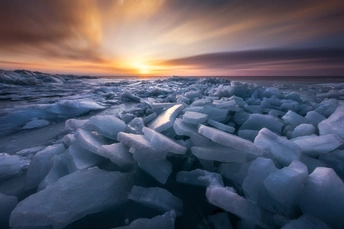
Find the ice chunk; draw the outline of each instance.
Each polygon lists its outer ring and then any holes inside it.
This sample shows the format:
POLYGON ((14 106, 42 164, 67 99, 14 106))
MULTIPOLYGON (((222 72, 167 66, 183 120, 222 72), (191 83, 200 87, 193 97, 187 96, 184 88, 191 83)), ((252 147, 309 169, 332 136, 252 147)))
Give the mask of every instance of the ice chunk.
POLYGON ((246 130, 244 129, 254 130, 258 130, 258 131, 265 127, 266 128, 280 135, 283 124, 283 123, 280 119, 273 117, 269 115, 255 114, 251 114, 248 119, 240 128, 240 130, 246 130))
POLYGON ((76 140, 74 134, 68 134, 64 136, 63 139, 63 143, 68 146, 69 146, 75 142, 76 140))
POLYGON ((150 219, 144 218, 140 218, 133 221, 127 226, 117 227, 113 229, 156 229, 160 228, 167 229, 174 229, 174 226, 176 215, 174 211, 169 211, 162 215, 156 216, 150 219))
POLYGON ((319 160, 325 164, 326 166, 323 165, 323 167, 329 167, 333 169, 343 180, 344 178, 344 150, 335 150, 327 154, 323 154, 319 156, 319 160))
POLYGON ((61 154, 65 151, 65 148, 63 144, 54 144, 56 145, 49 146, 35 154, 31 162, 27 172, 27 178, 25 184, 26 189, 29 189, 34 188, 39 185, 39 184, 47 174, 48 163, 51 158, 56 155, 61 154))
POLYGON ((201 134, 211 140, 222 145, 238 150, 243 151, 251 155, 256 156, 262 155, 264 151, 261 147, 255 145, 251 142, 234 135, 230 134, 214 128, 205 126, 201 124, 198 130, 198 133, 201 134))
POLYGON ((0 193, 0 227, 3 228, 8 228, 8 224, 10 215, 12 211, 15 207, 17 204, 17 197, 11 196, 7 196, 0 193))
POLYGON ((79 128, 85 124, 88 120, 71 119, 67 119, 69 120, 66 120, 65 124, 65 128, 67 131, 74 132, 79 128))
POLYGON ((265 89, 263 93, 263 97, 268 97, 268 98, 273 96, 278 97, 282 96, 281 95, 281 93, 278 88, 273 87, 269 87, 265 89))
POLYGON ((95 153, 97 153, 99 148, 103 145, 108 143, 100 136, 96 134, 86 130, 80 129, 78 129, 75 135, 76 140, 77 140, 80 145, 80 146, 89 151, 95 153))
POLYGON ((29 122, 24 125, 23 129, 31 129, 43 127, 49 125, 49 121, 42 119, 37 119, 33 120, 29 122))
POLYGON ((135 151, 139 151, 143 153, 147 156, 151 158, 153 160, 157 160, 164 159, 166 156, 167 152, 159 149, 155 147, 142 135, 135 134, 131 134, 120 132, 118 135, 118 140, 125 145, 135 150, 135 151))
POLYGON ((157 114, 158 113, 154 112, 145 117, 143 119, 144 124, 146 124, 152 121, 157 115, 157 114))
POLYGON ((280 163, 284 166, 288 166, 293 160, 298 160, 301 154, 301 148, 295 143, 277 135, 269 130, 265 128, 263 128, 259 133, 255 139, 254 144, 264 147, 266 147, 270 149, 272 154, 277 160, 280 163))
POLYGON ((182 104, 178 104, 166 110, 156 117, 153 121, 148 124, 148 127, 157 131, 160 132, 164 131, 172 127, 176 117, 183 109, 184 108, 182 104))
POLYGON ((300 115, 290 110, 281 118, 287 123, 290 124, 295 127, 299 125, 304 123, 308 123, 308 119, 307 119, 300 115))
POLYGON ((208 124, 209 124, 214 127, 218 129, 229 133, 233 133, 235 130, 235 128, 231 126, 223 124, 223 123, 218 122, 214 120, 208 120, 208 124))
POLYGON ((102 162, 103 158, 94 153, 82 148, 78 142, 74 142, 66 151, 63 157, 67 165, 69 173, 70 172, 71 173, 77 170, 79 170, 95 166, 102 162))
POLYGON ((274 164, 272 160, 270 159, 258 157, 257 159, 252 162, 248 170, 248 174, 246 178, 244 180, 242 187, 245 195, 247 199, 256 204, 258 202, 258 198, 261 191, 264 186, 263 182, 268 175, 277 171, 277 169, 274 164))
POLYGON ((270 174, 268 176, 264 181, 264 185, 270 197, 271 197, 284 207, 278 211, 282 211, 288 215, 296 215, 297 206, 296 205, 296 201, 299 192, 308 175, 308 170, 306 166, 302 163, 298 161, 293 161, 289 166, 270 174))
POLYGON ((108 138, 115 140, 117 140, 117 135, 118 133, 123 131, 126 129, 126 125, 123 121, 112 115, 98 115, 90 118, 82 127, 84 129, 92 131, 96 131, 101 135, 108 138))
POLYGON ((17 156, 18 155, 10 155, 6 153, 0 153, 0 181, 7 179, 22 172, 24 169, 28 168, 28 167, 30 163, 30 159, 25 158, 17 156))
POLYGON ((132 175, 118 172, 109 172, 101 170, 97 168, 90 168, 92 169, 81 170, 63 177, 56 182, 50 185, 43 190, 28 197, 18 204, 11 214, 10 219, 10 227, 27 226, 46 226, 51 225, 55 229, 59 229, 64 227, 72 222, 89 214, 95 213, 113 207, 117 206, 123 203, 127 200, 127 195, 132 186, 132 175))
POLYGON ((311 124, 301 124, 299 125, 294 129, 292 134, 292 138, 300 137, 301 136, 311 135, 315 133, 315 127, 311 124))
POLYGON ((49 185, 53 183, 59 179, 60 178, 68 174, 69 174, 68 168, 65 160, 65 156, 63 153, 61 156, 61 154, 53 157, 49 162, 49 168, 50 166, 49 172, 38 186, 37 191, 43 190, 44 189, 49 185))
POLYGON ((208 119, 208 115, 201 113, 189 111, 187 111, 183 116, 183 121, 187 123, 196 124, 203 123, 208 119))
POLYGON ((298 219, 292 220, 288 223, 283 226, 282 229, 331 229, 329 226, 322 221, 310 215, 306 215, 301 215, 298 219))
POLYGON ((121 96, 121 100, 125 102, 140 102, 140 98, 134 95, 128 91, 126 91, 122 93, 121 96))
POLYGON ((155 179, 162 184, 166 183, 168 178, 172 172, 172 163, 165 159, 162 159, 158 160, 152 159, 146 156, 146 154, 142 153, 139 151, 135 151, 134 154, 134 159, 138 162, 138 166, 144 171, 154 178, 155 179))
POLYGON ((336 99, 327 99, 329 100, 325 100, 314 110, 317 112, 321 114, 326 117, 329 117, 337 108, 339 103, 338 102, 336 99))
POLYGON ((198 158, 206 160, 209 160, 223 162, 245 162, 247 159, 247 153, 244 151, 226 147, 220 146, 208 146, 204 147, 192 147, 191 150, 194 155, 198 158))
POLYGON ((122 143, 114 143, 116 144, 107 145, 103 145, 98 149, 97 154, 106 158, 108 158, 113 162, 123 168, 126 168, 132 166, 135 162, 133 158, 131 153, 129 153, 129 148, 127 147, 122 143))
POLYGON ((241 186, 242 186, 243 182, 247 175, 248 174, 248 170, 252 162, 250 161, 251 162, 237 163, 223 163, 220 168, 220 174, 222 175, 233 182, 238 184, 241 186))
POLYGON ((187 136, 192 137, 193 134, 197 133, 197 126, 195 125, 185 123, 182 119, 177 118, 174 123, 173 126, 174 131, 179 135, 183 135, 187 136))
POLYGON ((304 214, 309 214, 320 219, 333 228, 344 228, 344 220, 343 216, 344 206, 344 186, 343 182, 331 168, 317 167, 308 177, 305 183, 304 188, 300 196, 299 206, 304 214))
POLYGON ((173 210, 175 211, 177 216, 181 216, 183 212, 183 201, 168 191, 162 188, 154 187, 150 188, 146 188, 138 186, 134 186, 129 194, 128 199, 130 199, 138 203, 148 207, 156 210, 160 212, 164 212, 173 210))
POLYGON ((238 136, 242 138, 250 141, 253 142, 256 136, 258 135, 259 131, 257 130, 246 130, 248 129, 241 130, 241 128, 238 132, 238 136))
POLYGON ((250 115, 251 114, 244 111, 239 111, 235 113, 233 118, 235 123, 239 125, 241 125, 246 122, 246 119, 247 121, 250 115))
POLYGON ((342 106, 338 106, 338 107, 335 111, 329 118, 324 120, 320 122, 318 126, 320 135, 332 134, 336 134, 337 135, 343 140, 344 140, 344 105, 340 105, 342 106))
POLYGON ((171 139, 156 131, 149 128, 143 127, 143 132, 146 139, 155 147, 159 149, 164 151, 173 153, 178 154, 185 154, 187 150, 187 148, 183 146, 182 146, 171 139))
MULTIPOLYGON (((127 132, 138 134, 143 134, 142 130, 145 125, 144 126, 144 122, 142 118, 135 118, 129 122, 127 126, 127 132)), ((121 131, 125 131, 123 130, 125 129, 121 130, 121 131)))
POLYGON ((88 112, 92 110, 100 110, 105 108, 106 107, 102 106, 91 100, 81 99, 77 100, 62 100, 50 106, 48 111, 61 117, 74 117, 88 112))
POLYGON ((206 196, 209 202, 214 205, 219 207, 236 215, 243 219, 250 221, 264 228, 271 228, 263 221, 263 217, 266 215, 264 210, 263 210, 258 207, 237 194, 227 188, 218 186, 209 186, 206 191, 206 196))
POLYGON ((326 117, 317 112, 313 110, 308 112, 307 113, 305 117, 310 123, 316 127, 317 127, 320 122, 326 119, 326 117))
POLYGON ((221 109, 214 107, 213 107, 209 105, 205 105, 203 109, 203 113, 208 115, 208 118, 217 121, 225 121, 227 118, 228 110, 226 109, 221 109))
POLYGON ((218 185, 223 186, 223 180, 221 175, 217 173, 211 172, 209 172, 205 170, 199 169, 195 169, 197 170, 189 171, 179 171, 177 174, 176 178, 177 182, 187 184, 193 185, 206 187, 210 185, 218 185))
POLYGON ((326 134, 328 135, 314 136, 306 136, 292 141, 295 143, 299 146, 301 147, 301 151, 305 154, 312 157, 318 157, 319 155, 327 153, 335 149, 341 145, 343 144, 343 140, 338 137, 337 135, 333 134, 326 134))

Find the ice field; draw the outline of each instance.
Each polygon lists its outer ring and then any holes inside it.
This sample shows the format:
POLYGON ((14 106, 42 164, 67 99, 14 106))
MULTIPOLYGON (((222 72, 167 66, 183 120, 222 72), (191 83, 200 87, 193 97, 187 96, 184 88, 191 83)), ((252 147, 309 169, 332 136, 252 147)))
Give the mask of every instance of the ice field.
POLYGON ((178 228, 219 229, 238 228, 242 229, 275 228, 292 229, 296 228, 311 229, 344 228, 344 82, 335 79, 294 81, 281 79, 259 80, 233 80, 222 78, 199 78, 175 77, 156 79, 112 79, 66 75, 56 75, 27 71, 6 71, 0 70, 0 228, 31 229, 118 228, 125 229, 178 228))

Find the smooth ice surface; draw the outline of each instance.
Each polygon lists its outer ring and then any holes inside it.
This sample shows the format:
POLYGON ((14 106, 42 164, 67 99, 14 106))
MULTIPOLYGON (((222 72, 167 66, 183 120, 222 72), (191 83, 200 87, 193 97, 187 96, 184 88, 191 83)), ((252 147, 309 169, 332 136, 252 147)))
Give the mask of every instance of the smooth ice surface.
POLYGON ((251 221, 256 224, 265 228, 268 226, 262 221, 262 213, 260 208, 248 201, 244 198, 224 187, 214 186, 209 186, 206 191, 206 196, 209 202, 212 204, 232 213, 244 219, 251 221))
POLYGON ((148 207, 156 210, 160 212, 164 212, 173 210, 176 212, 177 216, 181 216, 183 212, 183 201, 165 189, 156 187, 148 188, 146 188, 138 186, 133 186, 129 194, 128 199, 130 199, 138 203, 148 207))
POLYGON ((255 114, 251 114, 248 119, 248 120, 245 121, 240 128, 240 130, 247 130, 245 129, 252 130, 261 130, 262 128, 266 128, 278 134, 280 134, 284 123, 279 119, 275 117, 269 115, 255 114))
POLYGON ((191 137, 195 133, 197 133, 197 125, 188 124, 186 123, 181 119, 177 118, 174 123, 173 126, 174 131, 179 135, 183 135, 191 137))
POLYGON ((331 227, 335 229, 344 228, 344 220, 343 216, 344 206, 344 186, 343 182, 331 168, 318 167, 309 175, 306 181, 302 192, 300 196, 299 206, 304 214, 309 214, 323 221, 331 227))
POLYGON ((139 152, 141 151, 137 151, 135 152, 134 153, 134 158, 137 162, 139 167, 144 171, 155 179, 162 184, 166 184, 167 180, 172 172, 172 163, 169 161, 165 159, 155 160, 157 159, 152 159, 146 156, 146 154, 139 152))
POLYGON ((156 117, 153 121, 148 124, 148 127, 157 131, 157 132, 161 132, 166 130, 172 127, 176 117, 183 109, 184 108, 182 104, 178 104, 166 110, 156 117))
POLYGON ((214 120, 208 120, 208 124, 218 129, 229 133, 233 133, 235 130, 235 128, 231 126, 223 124, 223 123, 218 122, 214 120))
POLYGON ((13 211, 10 218, 10 227, 25 226, 43 226, 52 225, 54 229, 62 228, 70 223, 87 215, 92 213, 99 212, 110 207, 113 207, 125 202, 127 198, 127 194, 130 190, 132 186, 132 175, 118 172, 109 172, 101 170, 97 168, 89 168, 91 169, 81 170, 63 177, 45 189, 28 197, 20 202, 13 211))
POLYGON ((263 149, 249 141, 241 138, 232 134, 230 134, 214 128, 202 125, 201 124, 198 130, 198 133, 201 134, 211 140, 222 145, 238 150, 246 152, 249 154, 256 156, 262 155, 263 151, 263 149))
POLYGON ((174 225, 176 216, 174 211, 170 211, 162 215, 156 216, 150 219, 144 218, 140 218, 133 221, 127 226, 117 227, 114 229, 157 229, 161 228, 162 229, 175 229, 174 225))
POLYGON ((7 179, 21 172, 28 167, 30 163, 30 159, 29 159, 15 155, 10 155, 6 153, 0 153, 0 181, 7 179))
POLYGON ((292 134, 292 138, 296 138, 297 137, 311 135, 315 133, 315 127, 311 124, 301 124, 299 125, 294 129, 292 134))
POLYGON ((308 112, 307 113, 305 117, 310 123, 316 127, 317 127, 320 122, 326 119, 326 117, 319 113, 313 110, 308 112))
POLYGON ((158 160, 163 159, 166 157, 167 152, 159 149, 155 147, 142 135, 134 134, 130 134, 122 132, 121 131, 118 135, 118 140, 122 143, 128 147, 132 148, 136 151, 142 152, 143 153, 147 156, 154 160, 158 160))
POLYGON ((208 170, 197 169, 196 170, 188 171, 180 171, 177 173, 176 180, 177 182, 192 185, 207 187, 210 185, 216 185, 223 186, 223 180, 221 175, 217 173, 211 172, 206 171, 208 170))
POLYGON ((27 171, 27 176, 25 184, 26 189, 29 189, 37 187, 42 180, 47 174, 48 161, 54 156, 60 154, 62 154, 65 150, 65 148, 63 144, 54 144, 56 145, 49 146, 35 154, 33 157, 29 167, 27 171))
POLYGON ((204 123, 208 118, 208 115, 201 113, 198 112, 186 111, 183 116, 183 121, 187 123, 194 124, 204 123))
POLYGON ((270 149, 272 154, 278 161, 280 163, 285 166, 288 166, 293 160, 297 160, 300 158, 301 152, 301 148, 295 143, 286 139, 286 138, 277 135, 269 130, 265 128, 263 128, 259 133, 255 139, 254 144, 270 149))
POLYGON ((173 140, 158 132, 152 129, 145 127, 143 127, 142 131, 143 131, 145 138, 155 147, 159 149, 164 151, 173 153, 178 154, 185 154, 187 150, 187 148, 179 144, 173 140))
POLYGON ((103 145, 98 149, 97 154, 104 157, 109 159, 116 164, 124 168, 132 166, 134 164, 134 160, 132 155, 129 151, 129 148, 124 145, 125 144, 119 143, 113 143, 115 144, 107 145, 103 145))
POLYGON ((304 123, 308 123, 308 119, 307 119, 304 117, 290 110, 281 118, 287 123, 290 124, 295 127, 299 125, 304 123))
POLYGON ((98 135, 89 131, 81 129, 78 129, 75 135, 76 140, 77 140, 81 147, 89 151, 97 154, 99 148, 103 145, 107 143, 105 140, 98 135))
POLYGON ((96 131, 101 135, 108 138, 115 140, 117 140, 117 135, 118 133, 123 131, 126 129, 126 125, 123 121, 116 117, 111 115, 97 115, 99 116, 94 116, 89 119, 82 127, 83 128, 92 131, 96 131))
POLYGON ((343 140, 336 135, 334 134, 326 134, 328 135, 314 136, 306 136, 299 139, 294 140, 293 142, 299 146, 301 147, 301 151, 302 153, 312 157, 317 157, 322 154, 325 154, 335 149, 340 146, 344 143, 343 140))
POLYGON ((247 176, 244 180, 242 186, 245 195, 247 199, 251 201, 253 203, 257 203, 259 195, 264 185, 263 181, 268 177, 270 173, 273 173, 277 171, 276 167, 271 159, 263 158, 260 157, 258 158, 252 162, 248 170, 247 176))
POLYGON ((310 215, 306 215, 308 214, 300 216, 298 219, 296 219, 292 220, 288 223, 283 226, 282 229, 331 229, 329 226, 322 221, 310 215))
POLYGON ((25 129, 29 129, 38 128, 49 125, 49 121, 43 119, 39 119, 37 120, 33 120, 25 124, 26 125, 22 128, 25 129))
POLYGON ((320 135, 332 134, 336 134, 337 135, 343 140, 344 140, 344 105, 340 105, 331 116, 324 120, 320 122, 318 126, 320 135))
POLYGON ((245 162, 247 159, 247 153, 243 151, 231 148, 220 146, 208 146, 210 147, 204 146, 206 147, 192 147, 191 150, 194 155, 198 158, 206 160, 209 160, 223 162, 245 162))

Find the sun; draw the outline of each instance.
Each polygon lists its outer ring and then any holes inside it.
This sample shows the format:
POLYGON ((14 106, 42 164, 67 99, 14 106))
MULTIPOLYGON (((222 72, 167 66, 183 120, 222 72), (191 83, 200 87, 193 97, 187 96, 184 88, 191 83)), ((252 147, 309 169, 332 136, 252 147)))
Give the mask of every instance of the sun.
POLYGON ((146 64, 145 64, 141 62, 137 62, 133 64, 133 67, 136 69, 137 73, 141 74, 142 75, 146 75, 151 73, 151 67, 146 64))
POLYGON ((141 66, 138 71, 140 72, 138 73, 145 75, 150 73, 151 72, 149 67, 147 66, 141 66))

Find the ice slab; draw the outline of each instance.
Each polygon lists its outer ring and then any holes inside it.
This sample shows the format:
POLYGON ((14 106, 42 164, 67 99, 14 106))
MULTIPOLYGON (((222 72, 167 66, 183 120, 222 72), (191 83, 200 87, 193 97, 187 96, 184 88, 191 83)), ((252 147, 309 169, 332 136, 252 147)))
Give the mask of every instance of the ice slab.
POLYGON ((126 127, 126 125, 123 121, 116 117, 112 115, 98 115, 90 118, 82 127, 84 129, 92 131, 96 131, 101 135, 108 138, 115 140, 117 140, 117 134, 120 132, 125 131, 126 127))
POLYGON ((126 91, 122 93, 121 96, 121 100, 125 102, 140 102, 140 98, 139 97, 134 95, 128 91, 126 91))
POLYGON ((17 197, 4 195, 1 192, 0 195, 0 227, 3 228, 8 228, 9 218, 12 211, 15 207, 17 204, 17 197))
POLYGON ((311 135, 315 133, 315 127, 311 124, 301 124, 299 125, 294 129, 292 134, 292 138, 296 138, 297 137, 311 135))
POLYGON ((304 123, 308 123, 308 119, 290 110, 281 118, 285 121, 285 122, 295 127, 299 125, 304 123))
POLYGON ((131 167, 135 162, 131 153, 129 152, 129 148, 127 147, 122 143, 113 143, 115 144, 107 145, 103 145, 98 149, 97 154, 104 157, 109 159, 120 167, 125 168, 131 167))
POLYGON ((292 220, 288 223, 283 226, 282 229, 331 229, 331 227, 330 227, 322 221, 310 215, 305 214, 307 215, 301 215, 298 219, 292 220))
POLYGON ((305 117, 310 123, 316 127, 317 127, 320 122, 326 119, 326 117, 319 113, 313 110, 308 112, 307 113, 305 117))
POLYGON ((323 154, 319 156, 319 160, 324 163, 323 167, 329 167, 333 169, 343 180, 344 178, 344 150, 335 150, 330 153, 326 154, 323 154))
POLYGON ((166 130, 173 126, 173 124, 177 115, 183 110, 184 106, 182 104, 178 104, 166 110, 156 117, 153 121, 148 124, 148 127, 157 131, 157 132, 161 132, 166 130))
POLYGON ((258 157, 257 159, 252 162, 248 170, 247 177, 244 179, 242 187, 245 195, 247 199, 248 200, 255 204, 258 202, 258 198, 261 191, 264 186, 264 185, 263 181, 268 177, 270 173, 273 173, 277 171, 277 169, 274 164, 272 160, 270 159, 258 157))
POLYGON ((318 167, 309 175, 304 185, 303 191, 300 196, 299 206, 304 214, 309 214, 323 221, 331 227, 335 229, 344 228, 344 219, 342 213, 344 210, 344 186, 343 182, 331 168, 318 167))
POLYGON ((288 167, 285 167, 273 173, 270 173, 264 181, 264 185, 270 197, 272 197, 276 202, 283 206, 278 210, 283 212, 285 215, 294 216, 298 213, 297 208, 296 201, 300 190, 308 175, 308 170, 306 166, 301 162, 297 161, 293 161, 288 167))
POLYGON ((331 116, 324 120, 320 122, 318 126, 320 135, 332 134, 336 134, 337 135, 343 140, 344 140, 344 105, 340 105, 334 112, 331 116))
POLYGON ((137 134, 143 134, 142 130, 145 125, 144 126, 144 122, 142 118, 135 118, 129 122, 126 129, 120 131, 124 131, 137 134))
POLYGON ((295 143, 277 135, 269 130, 265 128, 263 128, 259 133, 255 139, 254 144, 264 147, 266 147, 270 149, 272 154, 277 160, 280 164, 284 166, 288 166, 293 160, 297 160, 300 158, 301 152, 301 148, 295 143))
POLYGON ((147 157, 145 153, 141 153, 140 151, 135 151, 134 154, 134 158, 137 162, 139 167, 155 179, 162 184, 166 183, 168 178, 172 172, 172 163, 165 159, 155 160, 156 159, 151 159, 147 157))
POLYGON ((30 158, 20 157, 16 155, 10 155, 6 153, 0 153, 0 182, 13 176, 19 174, 24 170, 30 165, 30 158))
POLYGON ((186 123, 181 119, 177 118, 174 123, 173 126, 174 131, 179 135, 183 135, 187 136, 192 137, 193 134, 197 133, 197 126, 195 125, 190 124, 186 123))
POLYGON ((219 174, 214 172, 210 172, 206 170, 198 169, 190 171, 179 171, 177 174, 176 178, 177 182, 192 185, 207 187, 210 185, 215 185, 224 186, 222 176, 219 174))
POLYGON ((61 117, 74 117, 88 112, 92 110, 101 110, 105 108, 105 107, 100 105, 92 100, 86 99, 79 99, 75 100, 62 100, 54 104, 49 107, 48 112, 55 114, 61 117))
POLYGON ((64 136, 63 139, 63 143, 68 146, 72 145, 76 140, 74 134, 68 134, 64 136))
POLYGON ((236 124, 241 125, 247 121, 250 115, 251 114, 244 111, 239 111, 235 113, 233 117, 233 120, 236 124))
POLYGON ((314 136, 307 136, 293 140, 293 142, 299 146, 300 146, 301 150, 302 153, 312 157, 317 157, 322 154, 325 154, 335 149, 340 146, 344 143, 343 140, 336 135, 334 134, 326 134, 328 135, 314 136))
POLYGON ((186 111, 183 116, 183 121, 187 123, 194 124, 204 123, 208 119, 208 115, 202 113, 189 111, 186 111))
POLYGON ((245 178, 247 177, 248 171, 249 168, 252 162, 250 161, 251 162, 237 163, 224 163, 221 165, 219 170, 221 175, 225 177, 229 180, 242 186, 243 183, 245 178))
POLYGON ((215 186, 209 186, 206 191, 206 196, 209 202, 212 204, 232 213, 243 219, 250 221, 264 228, 270 228, 263 220, 264 215, 264 211, 258 207, 237 194, 231 190, 225 187, 215 186))
POLYGON ((86 130, 80 129, 78 129, 75 135, 76 140, 79 144, 80 146, 89 151, 97 154, 99 148, 103 145, 107 144, 107 140, 106 142, 105 139, 95 133, 86 130))
POLYGON ((260 132, 257 130, 240 129, 237 134, 240 137, 244 139, 248 140, 252 142, 254 142, 254 140, 258 134, 260 132))
POLYGON ((243 124, 240 128, 240 130, 246 130, 244 129, 253 130, 261 130, 262 128, 266 128, 278 134, 281 134, 282 127, 284 124, 280 119, 269 115, 257 114, 251 114, 247 120, 243 124))
POLYGON ((244 151, 226 147, 220 146, 207 146, 203 147, 192 147, 191 150, 194 155, 198 158, 206 160, 209 160, 223 162, 245 162, 247 159, 247 153, 244 151))
POLYGON ((314 110, 317 112, 321 114, 326 117, 329 117, 337 108, 339 104, 337 100, 332 98, 333 99, 326 99, 319 104, 319 106, 314 110))
POLYGON ((235 128, 231 126, 227 125, 224 124, 214 120, 208 120, 208 124, 218 129, 229 133, 233 133, 235 130, 235 128))
POLYGON ((228 109, 222 109, 210 106, 211 105, 205 105, 203 109, 203 113, 208 115, 208 119, 211 119, 217 121, 225 121, 227 119, 228 111, 229 113, 228 109))
POLYGON ((89 214, 96 213, 111 207, 114 207, 126 201, 128 193, 132 187, 132 175, 118 172, 109 172, 101 170, 95 167, 89 169, 81 170, 63 177, 56 182, 50 185, 43 190, 28 197, 19 203, 12 212, 10 218, 10 227, 29 226, 46 226, 50 225, 55 229, 59 229, 89 214))
POLYGON ((65 148, 63 144, 54 144, 56 145, 49 146, 35 154, 33 157, 29 167, 28 168, 27 172, 27 176, 25 184, 25 188, 28 189, 34 188, 38 186, 39 184, 47 174, 48 163, 51 158, 56 155, 62 154, 65 150, 65 148))
POLYGON ((174 229, 174 226, 176 215, 174 211, 169 211, 162 215, 156 216, 150 219, 144 218, 140 218, 133 221, 127 226, 117 227, 113 229, 152 229, 156 228, 157 229, 159 228, 164 229, 174 229))
POLYGON ((68 170, 70 173, 83 169, 95 166, 99 164, 103 161, 103 158, 94 153, 87 150, 80 146, 79 142, 74 142, 65 152, 62 158, 63 158, 67 165, 68 170))
POLYGON ((130 199, 138 203, 161 212, 171 211, 173 210, 175 211, 177 216, 181 216, 183 212, 183 201, 165 189, 156 187, 148 188, 146 188, 138 186, 133 186, 130 193, 129 194, 128 199, 130 199))
POLYGON ((66 120, 65 124, 65 128, 67 131, 74 132, 79 128, 83 126, 88 120, 71 119, 67 119, 69 120, 66 120))
POLYGON ((251 142, 247 140, 241 138, 232 134, 230 134, 214 128, 202 125, 200 125, 198 131, 198 133, 219 144, 238 150, 243 151, 251 155, 255 156, 259 156, 263 154, 264 150, 260 147, 255 145, 251 142))
POLYGON ((24 125, 23 129, 31 129, 43 127, 49 125, 49 121, 42 119, 37 119, 33 120, 29 122, 24 125))
POLYGON ((152 129, 145 127, 143 127, 142 131, 143 131, 145 138, 155 147, 166 152, 170 152, 176 154, 185 154, 187 150, 187 148, 179 144, 173 140, 158 132, 152 129))
POLYGON ((165 158, 167 154, 167 152, 159 149, 155 147, 142 135, 134 134, 130 134, 122 132, 121 131, 118 135, 118 140, 125 145, 135 150, 143 153, 151 159, 154 160, 160 160, 165 158))

